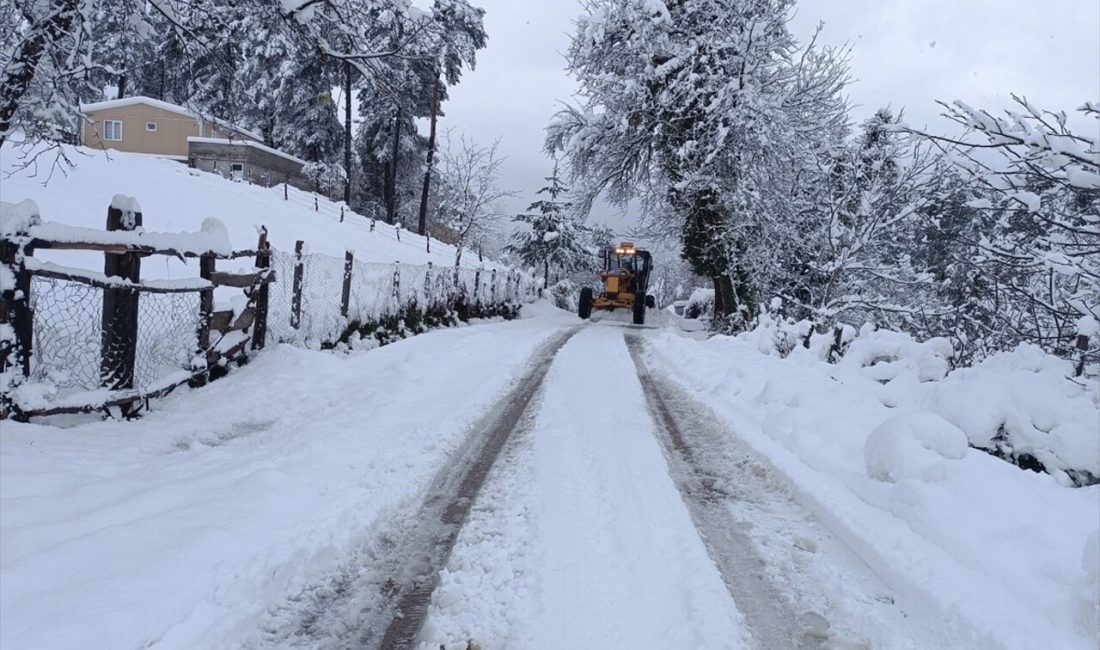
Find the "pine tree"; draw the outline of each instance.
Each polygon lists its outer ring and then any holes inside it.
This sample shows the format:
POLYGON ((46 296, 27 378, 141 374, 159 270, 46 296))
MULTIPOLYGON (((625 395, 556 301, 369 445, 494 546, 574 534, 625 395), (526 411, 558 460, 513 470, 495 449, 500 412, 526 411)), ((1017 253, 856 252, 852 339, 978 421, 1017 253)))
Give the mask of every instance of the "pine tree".
POLYGON ((556 165, 552 176, 546 178, 548 185, 540 189, 537 194, 548 196, 529 205, 528 211, 513 218, 516 223, 525 224, 529 228, 515 232, 505 250, 518 258, 527 266, 541 270, 544 278, 543 287, 548 289, 552 270, 560 274, 566 274, 587 269, 594 255, 588 245, 591 240, 591 231, 575 221, 572 215, 572 203, 562 199, 569 192, 560 179, 556 165))

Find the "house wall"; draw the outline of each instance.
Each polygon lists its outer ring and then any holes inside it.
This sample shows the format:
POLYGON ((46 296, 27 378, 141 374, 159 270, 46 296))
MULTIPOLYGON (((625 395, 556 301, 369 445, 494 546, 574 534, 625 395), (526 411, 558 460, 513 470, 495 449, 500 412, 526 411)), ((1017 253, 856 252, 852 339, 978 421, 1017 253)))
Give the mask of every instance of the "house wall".
POLYGON ((143 104, 134 105, 102 110, 87 113, 83 133, 83 144, 91 147, 186 158, 188 154, 188 137, 194 136, 223 138, 252 139, 208 121, 201 122, 195 117, 143 104), (122 141, 103 140, 103 123, 106 119, 122 121, 122 141), (156 131, 147 131, 146 122, 156 122, 156 131))
POLYGON ((235 162, 243 167, 237 179, 265 186, 273 186, 287 182, 296 187, 306 190, 312 189, 307 179, 301 175, 302 163, 259 148, 233 143, 191 142, 188 155, 189 165, 203 171, 218 173, 228 178, 234 178, 231 167, 235 162))

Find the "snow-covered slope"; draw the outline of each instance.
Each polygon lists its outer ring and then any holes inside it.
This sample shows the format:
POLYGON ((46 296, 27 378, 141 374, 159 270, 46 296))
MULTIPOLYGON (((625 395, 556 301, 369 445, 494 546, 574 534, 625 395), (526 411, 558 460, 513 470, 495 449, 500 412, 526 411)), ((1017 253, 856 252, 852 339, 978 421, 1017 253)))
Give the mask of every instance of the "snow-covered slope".
MULTIPOLYGON (((179 162, 153 156, 112 151, 106 152, 80 147, 65 147, 65 151, 75 168, 61 167, 50 173, 51 152, 45 153, 37 165, 24 166, 25 152, 9 143, 0 149, 0 199, 13 204, 30 198, 37 203, 43 220, 99 229, 104 228, 107 208, 116 194, 134 196, 142 209, 145 230, 159 232, 196 232, 205 218, 216 217, 225 223, 233 246, 241 250, 255 247, 259 225, 267 226, 271 243, 278 249, 291 251, 296 240, 305 240, 309 251, 341 257, 350 249, 364 262, 420 264, 454 265, 456 251, 454 247, 432 240, 430 254, 424 238, 402 230, 399 242, 395 228, 379 221, 372 232, 369 219, 346 211, 344 223, 340 223, 340 205, 320 196, 314 210, 314 195, 289 187, 285 201, 283 187, 266 188, 228 180, 218 175, 191 169, 179 162)), ((71 266, 94 268, 103 264, 101 254, 40 252, 37 257, 71 266)), ((178 262, 161 260, 143 265, 143 277, 171 276, 178 262)), ((465 253, 463 263, 477 266, 476 254, 465 253)), ((178 275, 195 275, 194 262, 191 269, 178 275)))

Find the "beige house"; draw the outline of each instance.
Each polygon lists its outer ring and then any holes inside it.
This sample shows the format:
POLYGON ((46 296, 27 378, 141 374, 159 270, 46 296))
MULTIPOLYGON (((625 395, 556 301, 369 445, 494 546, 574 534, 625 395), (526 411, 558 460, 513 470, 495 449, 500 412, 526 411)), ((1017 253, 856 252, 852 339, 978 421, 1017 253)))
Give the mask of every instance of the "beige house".
POLYGON ((189 138, 213 138, 231 141, 248 141, 262 143, 262 136, 212 117, 200 115, 184 107, 143 96, 135 96, 114 100, 80 105, 83 119, 82 142, 85 146, 131 152, 152 154, 184 160, 189 156, 189 138))

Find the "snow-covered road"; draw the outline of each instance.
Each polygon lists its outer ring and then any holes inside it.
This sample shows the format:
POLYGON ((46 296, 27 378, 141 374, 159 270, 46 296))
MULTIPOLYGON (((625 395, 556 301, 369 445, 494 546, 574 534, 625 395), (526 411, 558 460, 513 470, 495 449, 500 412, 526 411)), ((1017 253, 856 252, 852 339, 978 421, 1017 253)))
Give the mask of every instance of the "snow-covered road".
MULTIPOLYGON (((927 548, 944 555, 950 546, 883 509, 861 537, 846 518, 859 498, 838 489, 836 476, 817 477, 776 450, 749 413, 767 402, 769 388, 738 405, 747 412, 731 426, 730 400, 707 391, 746 373, 704 356, 704 345, 658 329, 640 329, 609 321, 579 327, 575 319, 542 307, 532 318, 431 333, 350 358, 282 347, 206 388, 175 395, 137 423, 93 422, 65 428, 5 423, 0 448, 0 646, 16 648, 348 648, 610 649, 670 648, 851 649, 1024 648, 1044 632, 1062 648, 1087 647, 1087 633, 1044 614, 1019 614, 995 635, 978 613, 984 603, 1027 603, 990 590, 979 572, 969 571, 965 603, 949 592, 930 599, 924 583, 950 567, 939 558, 914 558, 910 549, 927 548)), ((1041 482, 1020 487, 1068 510, 1059 522, 1084 519, 1097 491, 1058 492, 1041 482)), ((1045 561, 1070 585, 1065 602, 1088 604, 1087 584, 1066 571, 1065 551, 1045 561)), ((790 371, 748 351, 738 358, 771 379, 790 371)), ((1020 471, 992 458, 990 468, 1017 482, 1020 471)))
POLYGON ((531 426, 514 439, 510 457, 497 468, 484 502, 464 529, 445 574, 422 639, 424 649, 473 639, 482 648, 748 648, 742 619, 712 562, 669 475, 620 327, 592 326, 579 333, 561 350, 550 371, 531 426))

